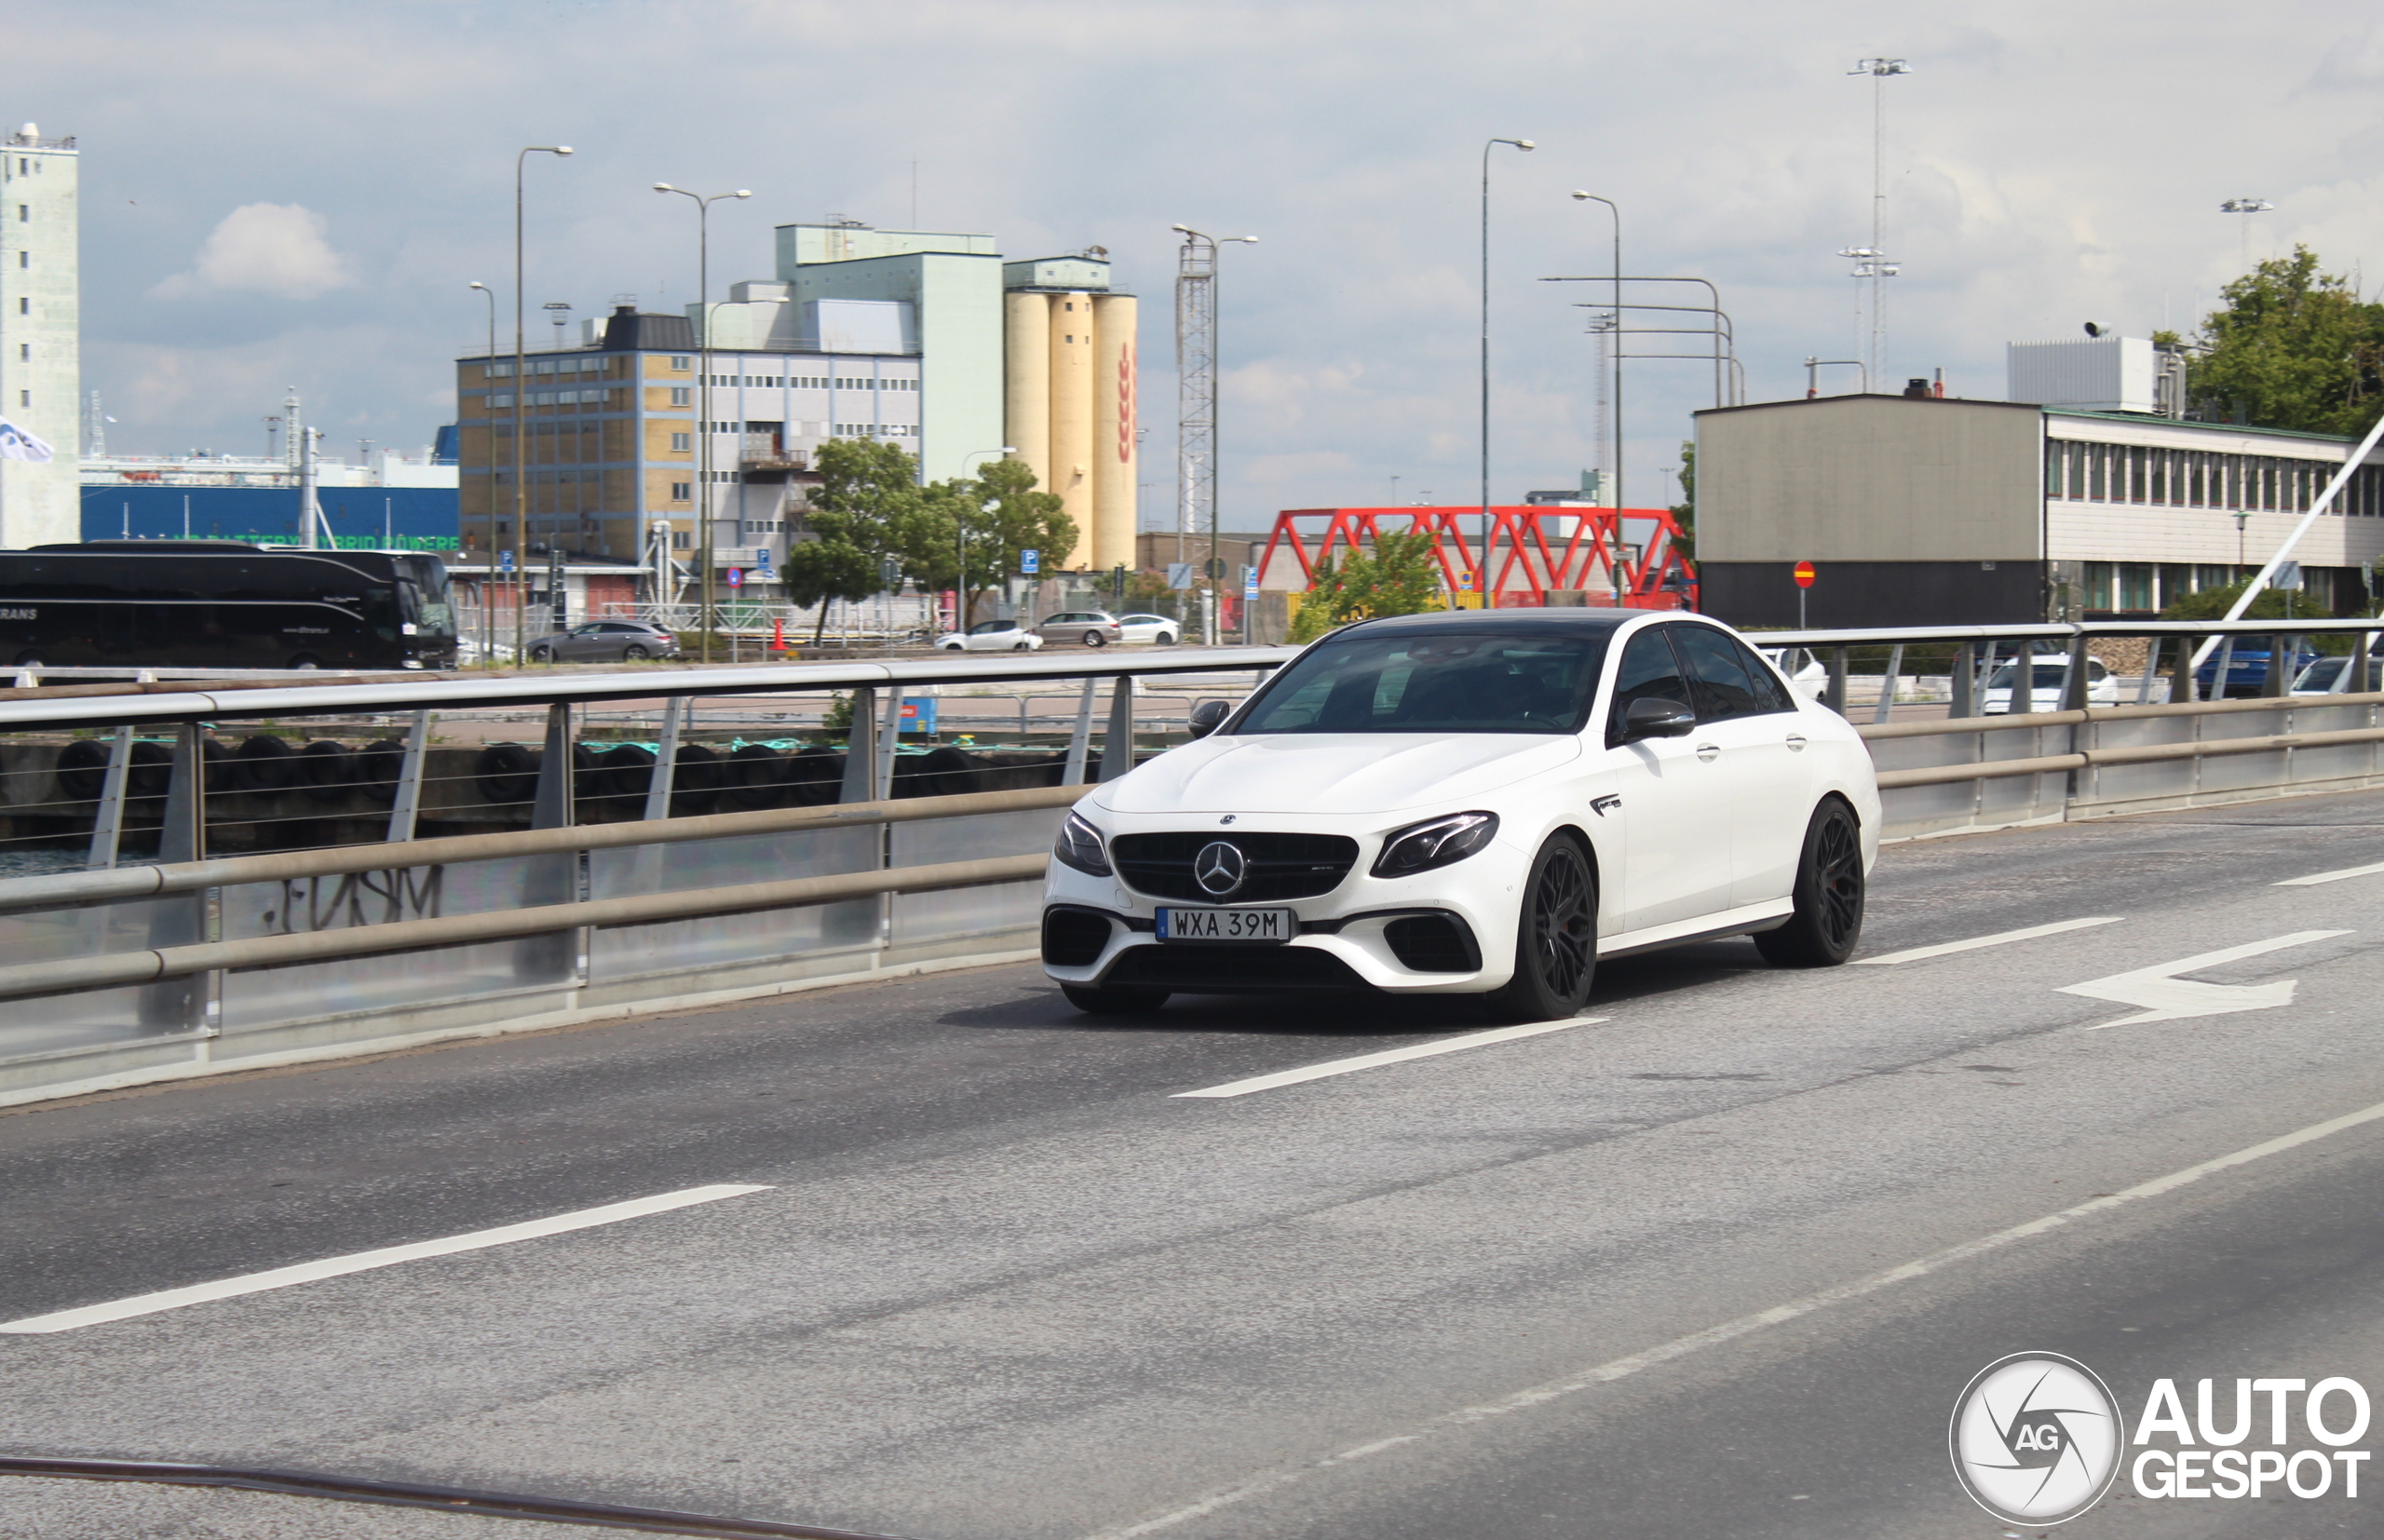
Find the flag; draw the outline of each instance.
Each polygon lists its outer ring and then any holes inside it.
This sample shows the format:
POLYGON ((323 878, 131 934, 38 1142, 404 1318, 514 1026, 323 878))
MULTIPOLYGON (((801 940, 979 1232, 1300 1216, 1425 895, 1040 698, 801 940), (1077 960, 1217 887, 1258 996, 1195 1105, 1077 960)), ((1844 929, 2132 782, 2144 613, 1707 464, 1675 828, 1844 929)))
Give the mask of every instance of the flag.
POLYGON ((36 436, 4 418, 0 418, 0 458, 36 463, 49 463, 55 455, 52 446, 36 436))

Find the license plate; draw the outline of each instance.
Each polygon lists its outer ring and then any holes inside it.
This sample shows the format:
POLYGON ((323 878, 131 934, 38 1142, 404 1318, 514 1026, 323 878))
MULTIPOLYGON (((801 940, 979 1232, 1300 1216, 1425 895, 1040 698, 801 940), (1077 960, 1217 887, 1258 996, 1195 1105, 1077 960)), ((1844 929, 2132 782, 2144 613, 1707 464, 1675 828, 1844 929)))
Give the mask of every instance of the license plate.
POLYGON ((1155 926, 1158 940, 1170 942, 1286 942, 1299 932, 1295 912, 1287 909, 1196 909, 1160 908, 1156 911, 1155 926))

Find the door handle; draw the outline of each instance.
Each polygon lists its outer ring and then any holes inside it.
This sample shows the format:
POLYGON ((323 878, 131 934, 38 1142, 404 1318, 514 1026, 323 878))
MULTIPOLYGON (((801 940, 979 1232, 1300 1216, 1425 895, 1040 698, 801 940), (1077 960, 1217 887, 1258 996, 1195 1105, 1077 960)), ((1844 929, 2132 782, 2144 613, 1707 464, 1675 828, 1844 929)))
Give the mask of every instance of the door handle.
POLYGON ((1799 734, 1789 734, 1785 740, 1786 746, 1791 751, 1801 752, 1807 745, 1807 740, 1805 736, 1799 734))
POLYGON ((1710 763, 1719 756, 1721 750, 1719 745, 1708 743, 1697 746, 1696 753, 1700 762, 1710 763))

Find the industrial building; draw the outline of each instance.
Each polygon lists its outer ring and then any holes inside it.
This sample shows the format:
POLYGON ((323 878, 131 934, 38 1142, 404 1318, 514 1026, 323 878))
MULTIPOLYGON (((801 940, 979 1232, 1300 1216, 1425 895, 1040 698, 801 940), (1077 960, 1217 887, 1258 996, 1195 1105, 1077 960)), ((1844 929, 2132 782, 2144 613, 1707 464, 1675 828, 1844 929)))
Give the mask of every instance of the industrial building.
POLYGON ((79 393, 79 158, 74 138, 47 139, 29 122, 0 143, 0 416, 50 445, 54 457, 45 464, 0 458, 0 547, 14 548, 79 539, 77 415, 79 393))
MULTIPOLYGON (((1077 549, 1048 566, 1095 570, 1132 560, 1135 488, 1133 298, 1109 291, 1108 264, 1096 254, 1005 264, 990 236, 881 230, 842 222, 779 227, 776 278, 736 282, 711 307, 711 371, 702 379, 695 304, 683 316, 641 313, 627 304, 584 331, 581 346, 529 353, 522 399, 527 511, 522 543, 650 564, 660 548, 684 569, 702 547, 698 506, 709 504, 717 568, 778 567, 789 538, 800 538, 819 445, 838 438, 895 441, 917 456, 928 480, 968 476, 1010 445, 1061 497, 1081 532, 1077 549), (711 433, 710 498, 698 497, 698 432, 711 433)), ((503 354, 457 360, 465 551, 513 548, 514 358, 503 354)))
MULTIPOLYGON (((1793 565, 1809 560, 1818 571, 1803 614, 1811 626, 1963 624, 2153 615, 2182 594, 2234 582, 2255 571, 2286 537, 2356 444, 2347 438, 2182 419, 2181 364, 2142 339, 2109 337, 2077 344, 2013 344, 2008 387, 2055 400, 1973 400, 1938 397, 1925 386, 1903 396, 1851 395, 1714 409, 1697 412, 1696 537, 1701 607, 1738 625, 1795 626, 1800 614, 1793 565)), ((2367 574, 2384 548, 2384 455, 2373 456, 2293 553, 2315 611, 2350 614, 2367 601, 2367 574)))

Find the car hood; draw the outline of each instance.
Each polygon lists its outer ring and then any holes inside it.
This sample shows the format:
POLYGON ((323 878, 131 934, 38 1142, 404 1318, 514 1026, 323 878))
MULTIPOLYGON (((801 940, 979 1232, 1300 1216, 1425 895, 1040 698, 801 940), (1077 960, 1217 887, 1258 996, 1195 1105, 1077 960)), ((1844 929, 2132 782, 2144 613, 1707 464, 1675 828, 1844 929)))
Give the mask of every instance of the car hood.
POLYGON ((1120 813, 1373 813, 1471 798, 1567 763, 1582 752, 1577 736, 1306 735, 1204 738, 1173 750, 1093 793, 1095 805, 1120 813))

